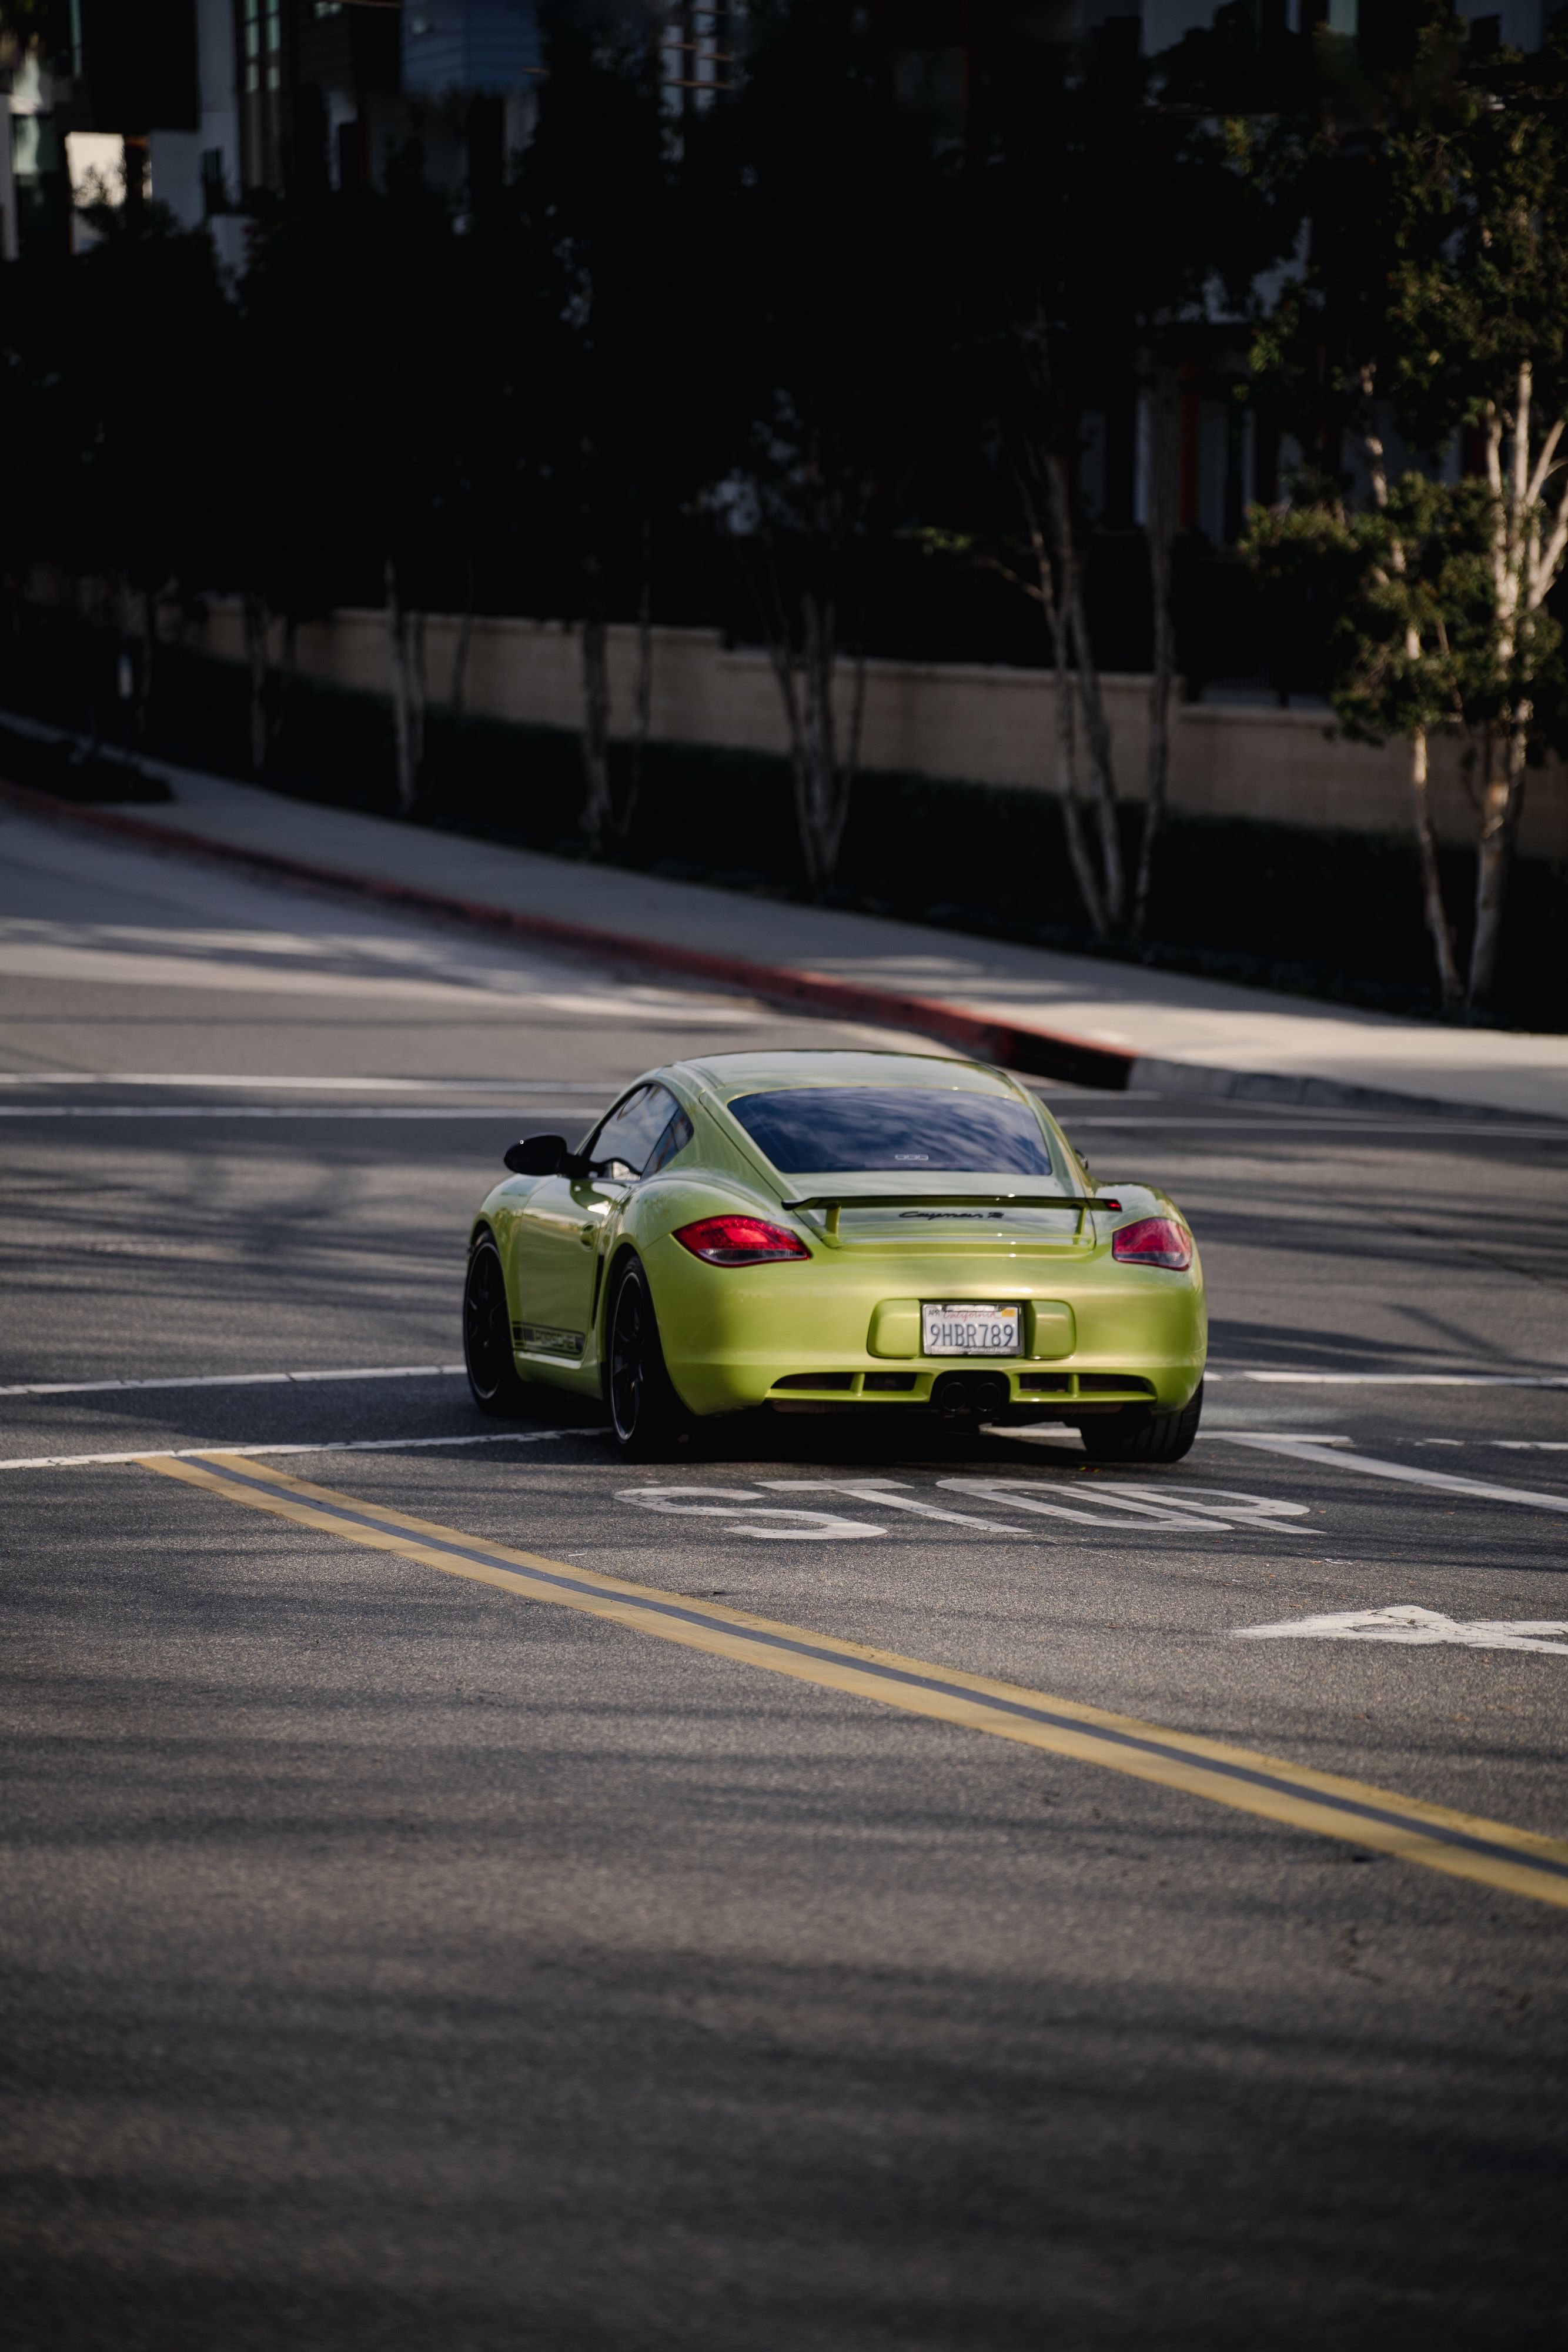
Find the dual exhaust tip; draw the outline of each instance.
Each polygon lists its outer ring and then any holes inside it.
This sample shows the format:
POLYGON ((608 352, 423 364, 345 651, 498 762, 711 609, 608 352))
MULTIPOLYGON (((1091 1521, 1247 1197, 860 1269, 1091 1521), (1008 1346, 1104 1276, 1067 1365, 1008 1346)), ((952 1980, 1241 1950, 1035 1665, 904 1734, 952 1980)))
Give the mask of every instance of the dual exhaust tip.
POLYGON ((956 1415, 994 1417, 1007 1409, 1011 1401, 1010 1384, 1005 1375, 991 1371, 956 1370, 941 1375, 933 1384, 931 1402, 939 1412, 956 1415))

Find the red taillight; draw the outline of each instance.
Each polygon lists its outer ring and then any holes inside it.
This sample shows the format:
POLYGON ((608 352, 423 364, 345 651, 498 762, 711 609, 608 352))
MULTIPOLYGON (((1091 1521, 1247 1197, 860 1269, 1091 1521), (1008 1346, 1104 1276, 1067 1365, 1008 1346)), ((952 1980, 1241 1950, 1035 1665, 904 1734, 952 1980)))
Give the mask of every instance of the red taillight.
POLYGON ((722 1215, 703 1220, 676 1230, 674 1237, 700 1259, 716 1265, 742 1265, 778 1260, 808 1258, 811 1252, 794 1234, 763 1220, 745 1215, 722 1215))
POLYGON ((1184 1270, 1190 1266, 1193 1254, 1190 1238, 1181 1226, 1170 1218, 1156 1217, 1140 1220, 1116 1230, 1113 1237, 1113 1255, 1117 1259, 1184 1270))

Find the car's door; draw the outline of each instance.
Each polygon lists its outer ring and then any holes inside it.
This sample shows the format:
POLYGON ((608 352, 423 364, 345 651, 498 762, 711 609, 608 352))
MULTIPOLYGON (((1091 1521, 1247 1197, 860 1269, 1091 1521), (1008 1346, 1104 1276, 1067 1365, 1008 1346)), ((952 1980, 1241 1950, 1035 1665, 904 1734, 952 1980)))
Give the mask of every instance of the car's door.
POLYGON ((689 1139, 692 1127, 674 1096, 659 1083, 649 1080, 617 1102, 582 1149, 591 1164, 586 1175, 549 1177, 537 1185, 517 1221, 514 1265, 517 1318, 515 1340, 520 1352, 560 1364, 582 1364, 592 1358, 591 1338, 606 1236, 615 1211, 639 1179, 661 1165, 689 1139))

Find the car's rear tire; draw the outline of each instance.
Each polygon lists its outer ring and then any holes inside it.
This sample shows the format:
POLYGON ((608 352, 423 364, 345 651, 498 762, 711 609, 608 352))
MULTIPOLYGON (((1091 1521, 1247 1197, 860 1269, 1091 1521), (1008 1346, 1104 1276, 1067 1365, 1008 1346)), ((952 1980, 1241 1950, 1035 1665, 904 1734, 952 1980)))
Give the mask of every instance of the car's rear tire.
POLYGON ((690 1433, 690 1418, 676 1394, 665 1366, 654 1308, 645 1272, 636 1258, 627 1257, 618 1271, 606 1315, 605 1396, 615 1444, 622 1459, 633 1462, 667 1461, 690 1433))
POLYGON ((1158 1465, 1173 1464, 1184 1458, 1191 1449, 1200 1423, 1204 1390, 1201 1382, 1187 1404, 1175 1412, 1156 1413, 1145 1406, 1125 1406, 1114 1413, 1085 1418, 1080 1425, 1085 1452, 1092 1460, 1158 1465))
POLYGON ((516 1416, 526 1410, 527 1387, 518 1376, 513 1357, 510 1316, 501 1257, 492 1234, 481 1232, 470 1251, 464 1293, 463 1328, 465 1360, 472 1398, 481 1412, 497 1416, 516 1416))

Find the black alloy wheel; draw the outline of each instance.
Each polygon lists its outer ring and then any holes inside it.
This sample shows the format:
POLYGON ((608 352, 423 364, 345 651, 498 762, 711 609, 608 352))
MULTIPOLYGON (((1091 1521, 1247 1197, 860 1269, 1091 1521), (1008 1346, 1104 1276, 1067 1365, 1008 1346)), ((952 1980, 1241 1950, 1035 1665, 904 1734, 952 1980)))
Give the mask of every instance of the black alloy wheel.
POLYGON ((643 1269, 635 1259, 628 1259, 619 1274, 609 1314, 605 1376, 606 1398, 615 1443, 622 1458, 632 1461, 666 1460, 689 1433, 689 1420, 675 1393, 665 1367, 653 1306, 643 1269))
POLYGON ((1092 1460, 1156 1465, 1175 1464, 1190 1452, 1199 1427, 1203 1400, 1202 1382, 1186 1406, 1174 1412, 1156 1413, 1145 1406, 1126 1406, 1113 1414, 1088 1416, 1079 1424, 1086 1454, 1092 1460))
POLYGON ((526 1392, 513 1360, 509 1309, 501 1259, 493 1236, 486 1231, 479 1235, 470 1251, 463 1304, 463 1332, 465 1366, 472 1397, 480 1411, 492 1415, 516 1415, 525 1409, 526 1392))

